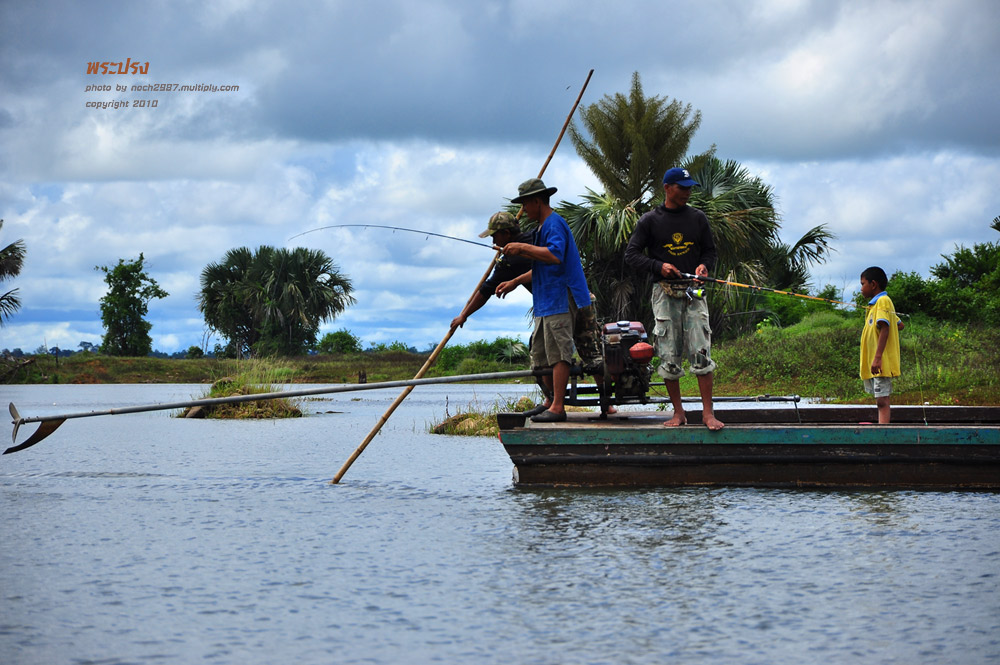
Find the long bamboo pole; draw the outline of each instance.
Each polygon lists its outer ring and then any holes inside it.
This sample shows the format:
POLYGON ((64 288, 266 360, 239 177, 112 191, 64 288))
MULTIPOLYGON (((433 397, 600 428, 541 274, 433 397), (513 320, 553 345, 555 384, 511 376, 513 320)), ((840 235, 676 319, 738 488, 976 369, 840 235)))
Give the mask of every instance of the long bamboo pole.
MULTIPOLYGON (((407 386, 390 406, 373 428, 332 479, 330 484, 338 484, 349 468, 361 454, 395 410, 409 394, 415 386, 407 386)), ((575 112, 595 70, 591 69, 561 129, 553 147, 536 177, 541 178, 554 155, 575 112)), ((449 328, 448 332, 435 348, 423 366, 418 371, 414 378, 419 380, 436 360, 441 351, 454 334, 455 328, 449 328)), ((473 297, 488 277, 499 255, 499 250, 494 256, 483 276, 477 284, 470 296, 469 301, 473 297)))

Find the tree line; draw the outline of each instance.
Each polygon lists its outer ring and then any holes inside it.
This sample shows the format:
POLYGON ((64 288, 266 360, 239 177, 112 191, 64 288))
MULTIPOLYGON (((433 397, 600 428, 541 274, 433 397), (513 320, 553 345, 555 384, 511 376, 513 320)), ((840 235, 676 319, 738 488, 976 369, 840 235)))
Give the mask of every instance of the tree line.
MULTIPOLYGON (((789 245, 780 238, 781 223, 771 186, 737 162, 720 158, 714 146, 702 154, 689 155, 689 145, 701 122, 700 112, 677 100, 645 94, 637 71, 627 94, 607 95, 596 103, 582 106, 568 133, 577 152, 601 183, 603 192, 586 191, 580 203, 561 202, 553 207, 565 218, 574 234, 601 320, 639 320, 652 330, 647 279, 624 264, 624 250, 640 216, 662 202, 661 175, 669 168, 681 165, 701 184, 688 202, 706 213, 720 254, 714 277, 808 294, 810 267, 827 259, 835 236, 825 225, 818 225, 789 245)), ((318 339, 321 324, 332 320, 355 302, 352 282, 323 251, 303 248, 285 249, 262 246, 234 248, 201 272, 198 306, 208 328, 225 340, 213 351, 231 357, 300 355, 307 352, 346 353, 360 351, 360 340, 344 329, 318 339)), ((889 291, 897 308, 945 319, 999 322, 1000 275, 998 243, 982 243, 970 248, 959 247, 925 279, 914 273, 893 275, 889 291)), ((146 271, 142 253, 137 260, 96 268, 104 273, 109 292, 99 301, 105 332, 100 351, 114 355, 143 356, 151 353, 150 325, 145 319, 149 302, 168 295, 146 271)), ((713 331, 721 338, 744 334, 766 319, 789 325, 806 304, 748 291, 726 288, 709 300, 713 331)), ((27 249, 20 240, 0 250, 0 283, 18 275, 27 249)), ((0 326, 21 306, 16 288, 0 294, 0 326)), ((380 352, 411 350, 396 341, 373 349, 380 352)), ((819 290, 820 297, 837 299, 832 286, 819 290)))

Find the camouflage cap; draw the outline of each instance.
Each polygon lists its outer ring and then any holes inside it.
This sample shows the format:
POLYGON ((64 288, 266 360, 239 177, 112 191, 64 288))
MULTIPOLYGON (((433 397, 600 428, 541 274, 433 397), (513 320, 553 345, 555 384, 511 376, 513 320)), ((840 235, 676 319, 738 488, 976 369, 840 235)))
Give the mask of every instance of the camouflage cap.
POLYGON ((492 235, 498 231, 503 230, 509 230, 513 232, 520 232, 520 225, 513 215, 504 211, 493 214, 488 223, 487 229, 479 234, 479 238, 484 238, 492 235))

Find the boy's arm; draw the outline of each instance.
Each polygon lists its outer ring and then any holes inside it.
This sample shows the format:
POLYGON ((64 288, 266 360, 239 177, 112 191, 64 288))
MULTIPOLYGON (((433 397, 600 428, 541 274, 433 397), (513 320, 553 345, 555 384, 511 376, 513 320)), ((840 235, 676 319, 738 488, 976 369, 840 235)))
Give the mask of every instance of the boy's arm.
POLYGON ((873 375, 881 375, 882 359, 883 352, 886 346, 889 335, 889 329, 888 324, 883 321, 878 321, 877 326, 879 333, 876 349, 872 361, 871 370, 873 375))

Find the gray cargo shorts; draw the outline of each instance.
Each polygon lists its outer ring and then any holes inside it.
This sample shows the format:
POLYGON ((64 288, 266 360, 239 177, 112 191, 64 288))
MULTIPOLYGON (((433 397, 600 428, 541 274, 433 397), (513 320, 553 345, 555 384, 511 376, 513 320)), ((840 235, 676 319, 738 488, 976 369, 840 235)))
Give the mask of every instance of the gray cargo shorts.
POLYGON ((863 384, 864 388, 867 393, 872 395, 876 398, 889 397, 892 393, 892 377, 883 377, 879 376, 868 379, 864 379, 863 384))
POLYGON ((688 360, 692 374, 700 376, 713 373, 717 366, 710 356, 711 342, 711 332, 707 302, 701 298, 673 297, 667 294, 658 282, 652 288, 651 302, 655 320, 654 333, 657 353, 660 359, 658 374, 666 380, 677 380, 685 375, 682 365, 684 359, 688 360))

